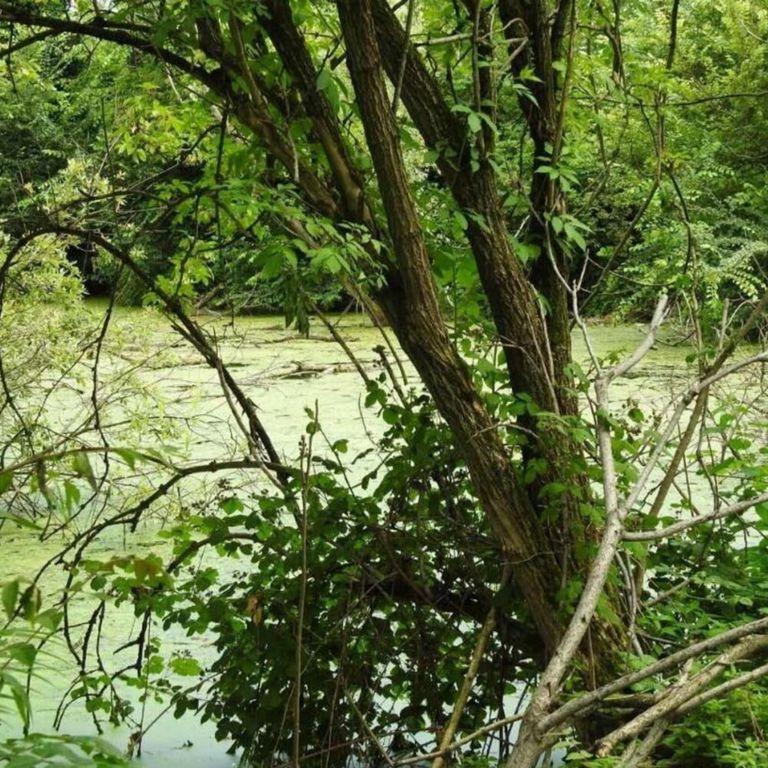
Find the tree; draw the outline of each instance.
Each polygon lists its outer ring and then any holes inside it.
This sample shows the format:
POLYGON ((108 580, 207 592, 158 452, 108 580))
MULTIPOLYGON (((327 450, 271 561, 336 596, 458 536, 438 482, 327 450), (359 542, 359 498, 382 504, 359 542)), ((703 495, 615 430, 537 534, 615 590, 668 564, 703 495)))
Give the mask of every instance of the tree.
MULTIPOLYGON (((665 316, 667 298, 659 300, 646 341, 624 362, 609 366, 594 357, 596 394, 592 454, 578 403, 582 384, 571 354, 571 325, 583 326, 579 311, 582 284, 576 264, 585 245, 585 228, 569 210, 574 175, 567 160, 569 106, 581 26, 598 19, 603 42, 590 32, 589 45, 600 46, 618 99, 633 99, 626 85, 619 3, 609 15, 600 4, 582 11, 574 2, 435 2, 420 16, 413 0, 397 11, 385 0, 343 0, 311 10, 306 3, 266 0, 251 8, 225 3, 154 8, 133 2, 75 12, 1 1, 0 20, 8 31, 8 56, 53 36, 73 36, 127 47, 213 99, 223 138, 230 115, 252 140, 253 178, 274 203, 269 211, 274 227, 288 232, 292 246, 310 254, 341 243, 346 257, 334 269, 346 290, 387 322, 418 372, 470 478, 471 490, 495 539, 494 564, 501 584, 508 568, 515 595, 514 617, 526 626, 517 638, 542 673, 508 765, 533 766, 563 723, 575 722, 586 743, 597 740, 602 753, 642 732, 652 719, 703 695, 724 660, 694 677, 681 702, 673 691, 622 726, 615 716, 595 726, 582 715, 608 694, 725 643, 738 640, 722 658, 745 658, 763 649, 762 619, 666 657, 638 673, 624 674, 628 655, 638 654, 632 590, 643 583, 644 555, 639 552, 633 576, 621 583, 614 564, 641 494, 692 401, 696 404, 666 472, 674 479, 712 386, 726 374, 729 356, 761 315, 764 299, 715 354, 702 354, 697 377, 662 430, 635 483, 617 471, 616 425, 609 413, 610 383, 630 370, 653 343, 665 316), (471 270, 479 282, 484 332, 500 345, 505 373, 503 392, 514 418, 512 428, 500 421, 457 343, 461 328, 448 322, 450 297, 432 256, 431 207, 436 199, 460 222, 471 270), (419 172, 408 159, 409 143, 428 152, 437 188, 425 195, 414 181, 419 172), (567 686, 593 692, 557 708, 567 686), (446 45, 444 77, 430 51, 446 45), (321 47, 313 37, 315 23, 332 40, 321 47), (415 34, 420 24, 430 29, 423 40, 415 34), (518 120, 523 129, 519 145, 513 133, 518 120)), ((167 282, 152 281, 125 246, 85 223, 34 219, 4 264, 42 232, 86 238, 148 282, 194 346, 218 370, 248 422, 254 462, 263 464, 285 488, 292 482, 254 408, 167 282)), ((657 90, 657 172, 652 197, 664 172, 676 181, 662 149, 666 94, 663 81, 657 90)), ((209 195, 217 221, 224 211, 235 231, 249 228, 223 205, 219 189, 226 185, 218 161, 209 195)), ((664 67, 672 68, 678 43, 678 3, 670 11, 664 67)), ((622 248, 647 207, 644 203, 616 246, 622 248)), ((650 517, 656 518, 672 479, 662 484, 650 517)))

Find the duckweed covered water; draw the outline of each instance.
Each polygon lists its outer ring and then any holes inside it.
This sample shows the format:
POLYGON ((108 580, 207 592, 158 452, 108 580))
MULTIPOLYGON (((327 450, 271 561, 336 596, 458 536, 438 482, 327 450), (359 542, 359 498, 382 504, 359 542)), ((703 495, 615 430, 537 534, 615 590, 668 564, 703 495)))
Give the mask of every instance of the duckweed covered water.
MULTIPOLYGON (((140 435, 145 445, 171 451, 177 464, 226 459, 244 455, 245 444, 219 386, 218 373, 203 362, 198 354, 169 329, 168 321, 150 309, 117 311, 100 361, 100 374, 109 393, 104 431, 116 445, 127 434, 140 435)), ((317 410, 328 440, 348 439, 350 456, 372 446, 384 428, 373 412, 364 408, 365 386, 358 372, 319 322, 314 323, 310 339, 299 338, 273 317, 204 317, 199 320, 215 335, 220 354, 254 404, 278 451, 290 460, 295 457, 308 420, 306 409, 317 410)), ((170 715, 161 718, 145 735, 141 764, 151 768, 172 765, 223 767, 237 763, 214 738, 212 724, 202 725, 189 715, 175 721, 170 715)), ((92 546, 93 555, 152 553, 166 556, 171 550, 158 534, 175 509, 207 499, 222 476, 212 479, 188 478, 167 498, 162 499, 136 535, 128 536, 113 528, 92 546)), ((43 541, 35 532, 5 524, 0 531, 0 583, 19 577, 29 579, 60 550, 72 530, 81 530, 105 510, 93 509, 63 528, 61 534, 43 541)), ((638 367, 637 377, 621 383, 613 392, 614 403, 630 398, 648 407, 664 403, 672 391, 681 391, 687 378, 686 348, 659 345, 638 367)), ((73 663, 62 643, 49 645, 43 675, 33 683, 34 732, 49 732, 72 677, 73 663)), ((380 374, 380 359, 374 348, 385 343, 380 331, 358 316, 333 319, 355 355, 372 375, 380 374)), ((71 385, 57 388, 46 403, 51 417, 66 432, 92 405, 86 378, 73 378, 71 385)), ((592 328, 593 345, 599 355, 632 350, 642 337, 641 326, 602 325, 592 328)), ((129 636, 137 621, 129 605, 106 613, 102 653, 108 656, 129 636)), ((205 640, 170 631, 163 635, 163 652, 188 652, 202 663, 213 659, 214 650, 205 640)), ((74 734, 94 733, 92 719, 77 703, 68 708, 62 720, 61 731, 74 734)), ((45 594, 52 599, 63 584, 61 572, 52 567, 40 583, 45 594)), ((235 566, 212 551, 202 551, 200 563, 230 572, 235 566)), ((148 491, 128 474, 114 486, 128 497, 148 491)), ((226 481, 252 489, 261 483, 256 472, 228 476, 226 481)), ((104 736, 122 749, 129 742, 129 727, 109 729, 104 736)), ((574 334, 575 358, 586 362, 586 349, 579 334, 574 334)), ((151 722, 164 708, 160 704, 148 704, 143 723, 151 722)), ((82 599, 73 614, 85 617, 94 604, 82 599)), ((0 723, 0 736, 17 735, 15 723, 0 723)), ((410 385, 420 386, 411 366, 405 363, 410 385)), ((90 304, 95 316, 103 311, 103 304, 90 304)), ((111 498, 108 506, 117 507, 126 500, 111 498)))

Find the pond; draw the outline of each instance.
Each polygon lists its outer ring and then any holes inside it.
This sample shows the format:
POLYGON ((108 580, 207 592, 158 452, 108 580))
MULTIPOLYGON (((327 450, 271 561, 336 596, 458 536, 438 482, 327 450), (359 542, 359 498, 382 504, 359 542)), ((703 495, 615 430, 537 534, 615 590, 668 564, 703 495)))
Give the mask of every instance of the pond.
MULTIPOLYGON (((198 354, 175 334, 161 315, 149 309, 119 309, 113 319, 98 363, 104 421, 102 426, 111 444, 116 445, 129 433, 143 445, 171 451, 177 464, 221 460, 244 455, 244 442, 220 388, 218 373, 203 362, 198 354)), ((199 317, 199 321, 215 335, 220 355, 254 403, 280 455, 294 459, 308 420, 307 410, 316 409, 329 441, 348 439, 350 455, 374 445, 384 426, 364 405, 365 387, 360 375, 320 322, 314 322, 308 340, 285 329, 278 317, 199 317)), ((212 724, 202 725, 188 715, 178 720, 166 715, 146 733, 140 764, 152 768, 183 763, 187 768, 229 766, 237 763, 214 738, 212 724)), ((38 533, 6 524, 0 530, 0 583, 19 577, 29 579, 60 550, 67 538, 106 510, 88 509, 61 527, 61 533, 41 541, 38 533)), ((666 401, 672 390, 681 390, 687 379, 686 348, 659 344, 642 362, 635 377, 618 384, 613 395, 615 403, 631 398, 646 407, 666 401)), ((126 539, 114 529, 93 545, 94 554, 152 552, 166 556, 170 547, 156 535, 177 508, 204 498, 212 492, 211 481, 196 476, 181 482, 173 495, 162 499, 137 534, 126 539)), ((62 433, 73 430, 92 406, 93 395, 87 383, 94 361, 83 357, 81 376, 72 371, 55 385, 40 384, 48 392, 43 405, 46 417, 62 433)), ((72 665, 62 644, 50 646, 44 678, 33 683, 33 731, 49 732, 71 679, 72 665)), ((382 362, 374 347, 391 344, 364 317, 354 316, 330 318, 365 369, 378 376, 382 362)), ((643 336, 644 327, 631 325, 595 325, 590 331, 598 355, 633 349, 643 336)), ((137 621, 129 607, 107 612, 104 630, 105 655, 122 644, 137 621)), ((213 658, 214 651, 204 640, 189 640, 181 632, 165 634, 163 650, 191 652, 201 663, 213 658)), ((112 485, 114 496, 107 502, 111 509, 148 490, 127 472, 112 485)), ((61 722, 62 732, 74 734, 93 733, 91 717, 77 705, 68 708, 61 722)), ((62 574, 51 568, 40 583, 46 596, 53 597, 62 586, 62 574)), ((130 728, 109 729, 104 736, 123 750, 129 738, 130 728)), ((227 478, 232 483, 255 488, 260 480, 239 472, 227 478)), ((232 563, 218 562, 214 551, 203 551, 200 563, 214 563, 220 568, 232 568, 232 563)), ((580 334, 574 333, 575 358, 585 361, 586 351, 580 334)), ((163 711, 161 705, 149 704, 142 720, 147 724, 163 711)), ((91 301, 87 309, 98 323, 105 305, 91 301)), ((16 735, 14 722, 0 723, 0 736, 16 735)), ((418 380, 408 362, 403 364, 410 386, 418 386, 418 380)), ((77 608, 84 617, 92 606, 84 603, 77 608)))

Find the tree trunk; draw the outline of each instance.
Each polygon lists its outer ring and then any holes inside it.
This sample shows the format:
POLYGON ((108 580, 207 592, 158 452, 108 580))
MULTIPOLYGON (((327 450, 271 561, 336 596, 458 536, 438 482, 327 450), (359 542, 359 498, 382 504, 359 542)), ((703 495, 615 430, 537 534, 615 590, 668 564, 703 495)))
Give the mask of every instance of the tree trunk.
POLYGON ((560 569, 556 553, 550 549, 530 502, 520 488, 497 431, 471 379, 470 373, 452 345, 440 310, 432 271, 401 155, 398 134, 384 83, 370 1, 338 0, 339 13, 347 48, 347 59, 381 192, 398 268, 381 299, 402 346, 412 360, 463 451, 479 500, 509 559, 518 586, 546 647, 552 650, 562 630, 553 601, 552 584, 560 584, 560 569))
MULTIPOLYGON (((476 215, 468 217, 468 238, 504 353, 512 391, 529 394, 544 415, 521 419, 521 425, 537 436, 525 449, 526 459, 543 458, 546 464, 544 475, 525 489, 514 476, 504 492, 527 497, 523 514, 536 518, 548 553, 558 561, 557 569, 550 569, 549 598, 552 612, 558 613, 556 594, 569 578, 581 575, 589 564, 584 562, 585 542, 597 532, 586 531, 579 506, 590 499, 590 489, 583 469, 586 464, 580 449, 560 420, 552 421, 551 414, 561 417, 578 416, 578 404, 566 369, 571 360, 570 319, 567 292, 561 278, 567 279, 567 266, 560 251, 554 251, 559 274, 544 254, 537 262, 534 275, 529 275, 512 250, 505 212, 496 188, 495 172, 490 162, 482 161, 479 170, 473 170, 466 148, 468 140, 466 129, 447 105, 435 80, 425 67, 386 0, 369 0, 374 18, 374 33, 382 52, 381 63, 394 83, 405 55, 402 100, 426 144, 439 152, 437 164, 459 207, 476 215), (546 523, 540 522, 542 487, 553 482, 565 483, 566 489, 559 497, 559 517, 546 523), (546 316, 540 307, 536 289, 546 298, 548 310, 546 316)), ((582 655, 588 684, 611 678, 619 655, 626 649, 626 639, 621 628, 596 619, 582 655)), ((537 139, 556 130, 558 115, 550 43, 536 45, 538 63, 548 68, 545 95, 546 114, 534 117, 537 139)), ((559 191, 550 184, 540 187, 537 180, 533 190, 534 220, 543 222, 549 207, 560 203, 559 191)), ((472 471, 481 484, 498 475, 510 464, 502 449, 498 463, 472 471)), ((446 414, 451 405, 430 388, 441 412, 463 444, 461 424, 446 414)), ((411 349, 401 337, 401 342, 430 386, 411 349)), ((625 611, 614 597, 614 611, 620 617, 625 611)), ((389 181, 384 181, 377 166, 378 184, 391 188, 389 181)), ((361 85, 355 84, 359 101, 364 102, 361 85)), ((540 34, 550 34, 548 25, 540 24, 540 34)), ((482 464, 491 453, 473 459, 482 464)), ((436 380, 437 388, 445 386, 445 379, 436 380)), ((408 191, 405 181, 398 194, 408 191)), ((538 232, 544 246, 544 231, 538 232)), ((474 484, 480 496, 482 485, 474 484)), ((551 34, 563 34, 558 27, 551 34)), ((382 120, 381 113, 370 119, 382 120)))

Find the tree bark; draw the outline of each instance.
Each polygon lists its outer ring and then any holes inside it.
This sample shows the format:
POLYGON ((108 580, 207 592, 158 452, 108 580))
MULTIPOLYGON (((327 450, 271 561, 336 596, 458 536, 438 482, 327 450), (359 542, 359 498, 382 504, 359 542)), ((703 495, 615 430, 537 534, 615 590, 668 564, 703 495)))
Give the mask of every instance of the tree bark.
POLYGON ((434 279, 401 154, 397 130, 384 81, 370 0, 338 0, 339 14, 347 48, 347 61, 358 102, 383 202, 398 269, 382 298, 393 328, 455 436, 465 456, 480 502, 510 561, 519 588, 545 646, 551 650, 562 632, 551 586, 560 582, 560 567, 556 553, 551 550, 530 501, 520 487, 495 426, 473 384, 470 373, 451 343, 439 306, 434 279))

